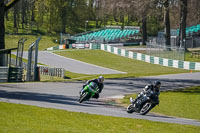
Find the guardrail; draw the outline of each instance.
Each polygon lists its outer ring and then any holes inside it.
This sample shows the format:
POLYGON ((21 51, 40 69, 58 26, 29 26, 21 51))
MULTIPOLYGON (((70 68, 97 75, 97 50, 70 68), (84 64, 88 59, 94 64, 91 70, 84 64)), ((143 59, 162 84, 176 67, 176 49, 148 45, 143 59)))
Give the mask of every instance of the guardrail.
POLYGON ((9 67, 0 67, 0 83, 4 82, 8 82, 8 77, 9 67))
POLYGON ((21 67, 9 67, 8 82, 22 82, 23 80, 23 69, 25 68, 21 67))

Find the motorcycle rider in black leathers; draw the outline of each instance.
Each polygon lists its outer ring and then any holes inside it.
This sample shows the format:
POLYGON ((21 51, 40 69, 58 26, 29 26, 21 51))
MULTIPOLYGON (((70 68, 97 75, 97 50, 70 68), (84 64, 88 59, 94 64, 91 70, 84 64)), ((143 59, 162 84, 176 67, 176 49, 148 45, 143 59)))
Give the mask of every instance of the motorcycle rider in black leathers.
POLYGON ((156 103, 159 104, 158 95, 159 97, 160 91, 161 90, 159 90, 161 86, 161 82, 157 80, 156 82, 155 80, 153 84, 150 84, 146 85, 142 92, 138 95, 136 99, 131 102, 134 103, 135 102, 145 94, 151 94, 151 99, 153 99, 158 102, 156 103))
MULTIPOLYGON (((103 76, 99 76, 99 78, 90 80, 87 81, 86 84, 83 85, 83 88, 87 85, 91 83, 89 82, 94 82, 98 85, 99 91, 95 93, 95 95, 91 98, 95 98, 98 99, 99 97, 99 93, 101 93, 103 89, 104 85, 103 83, 104 79, 104 77, 103 76)), ((79 92, 82 93, 82 91, 83 89, 79 92)))

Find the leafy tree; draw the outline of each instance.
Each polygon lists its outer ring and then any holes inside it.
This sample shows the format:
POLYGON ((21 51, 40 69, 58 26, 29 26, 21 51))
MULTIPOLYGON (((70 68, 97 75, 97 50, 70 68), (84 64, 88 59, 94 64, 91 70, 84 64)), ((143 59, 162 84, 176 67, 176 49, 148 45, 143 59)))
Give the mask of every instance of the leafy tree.
MULTIPOLYGON (((7 11, 12 7, 18 2, 21 0, 12 0, 7 4, 3 3, 5 2, 4 0, 0 0, 0 49, 5 49, 5 30, 4 21, 4 17, 7 11)), ((3 57, 1 54, 0 57, 0 65, 1 67, 4 63, 3 61, 3 57)))

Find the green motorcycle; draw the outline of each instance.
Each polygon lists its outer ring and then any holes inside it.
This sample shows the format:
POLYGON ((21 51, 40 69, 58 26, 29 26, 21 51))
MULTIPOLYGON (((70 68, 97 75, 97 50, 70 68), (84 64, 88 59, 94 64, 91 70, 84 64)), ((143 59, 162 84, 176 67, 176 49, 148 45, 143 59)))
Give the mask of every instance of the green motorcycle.
POLYGON ((99 93, 99 89, 97 84, 94 82, 90 82, 89 84, 84 86, 84 87, 80 93, 80 97, 79 102, 82 103, 83 101, 87 101, 91 98, 97 93, 99 93))

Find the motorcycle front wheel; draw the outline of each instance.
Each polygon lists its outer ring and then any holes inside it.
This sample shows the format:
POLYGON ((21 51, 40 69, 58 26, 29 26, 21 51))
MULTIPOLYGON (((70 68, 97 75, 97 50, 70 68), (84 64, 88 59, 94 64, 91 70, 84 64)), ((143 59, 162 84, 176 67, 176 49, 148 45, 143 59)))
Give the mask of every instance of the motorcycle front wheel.
POLYGON ((139 113, 141 114, 139 115, 144 115, 148 113, 152 108, 152 103, 150 102, 146 102, 142 107, 139 113))
POLYGON ((134 108, 132 104, 130 104, 127 108, 127 113, 133 113, 134 111, 134 109, 132 108, 134 108))
POLYGON ((80 97, 79 101, 81 104, 84 100, 85 101, 89 99, 89 95, 88 92, 84 92, 80 97))

